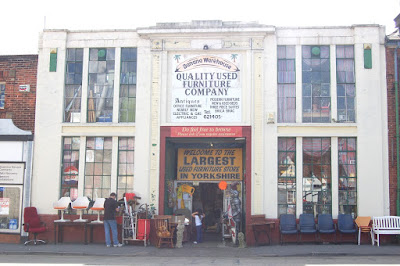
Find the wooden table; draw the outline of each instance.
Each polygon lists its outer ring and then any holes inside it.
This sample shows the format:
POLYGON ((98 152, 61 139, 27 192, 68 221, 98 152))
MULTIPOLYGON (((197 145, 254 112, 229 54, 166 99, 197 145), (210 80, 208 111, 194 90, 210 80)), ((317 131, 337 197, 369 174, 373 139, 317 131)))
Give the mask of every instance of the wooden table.
POLYGON ((87 226, 88 222, 72 222, 74 221, 66 222, 60 222, 54 221, 54 244, 62 243, 63 241, 63 228, 66 226, 82 227, 83 225, 84 233, 84 244, 87 245, 87 226))
MULTIPOLYGON (((93 243, 93 230, 95 226, 102 226, 104 229, 104 223, 94 223, 88 222, 86 225, 86 227, 89 227, 89 243, 93 243)), ((85 234, 85 240, 86 238, 86 232, 85 234)), ((118 227, 120 225, 117 225, 117 229, 118 227)))
POLYGON ((275 222, 270 221, 266 221, 264 222, 256 222, 252 223, 252 227, 256 245, 270 245, 271 243, 271 227, 275 227, 275 222), (261 233, 265 233, 268 238, 268 242, 266 243, 259 243, 259 236, 261 233))

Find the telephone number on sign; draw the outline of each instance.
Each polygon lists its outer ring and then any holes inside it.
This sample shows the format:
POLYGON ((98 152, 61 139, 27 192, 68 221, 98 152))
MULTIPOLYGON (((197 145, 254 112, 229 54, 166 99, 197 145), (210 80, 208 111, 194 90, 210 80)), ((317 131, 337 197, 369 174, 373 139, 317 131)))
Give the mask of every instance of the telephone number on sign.
POLYGON ((204 115, 204 119, 220 119, 221 117, 221 115, 204 115))

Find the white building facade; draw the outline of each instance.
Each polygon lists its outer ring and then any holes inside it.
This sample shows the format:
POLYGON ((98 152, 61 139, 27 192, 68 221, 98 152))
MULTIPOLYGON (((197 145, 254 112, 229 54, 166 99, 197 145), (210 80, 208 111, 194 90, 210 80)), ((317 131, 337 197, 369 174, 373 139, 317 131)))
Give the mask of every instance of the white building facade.
MULTIPOLYGON (((263 214, 268 219, 278 219, 280 214, 329 213, 335 218, 341 213, 368 216, 389 215, 387 115, 384 37, 384 28, 377 25, 357 25, 343 27, 280 28, 253 23, 210 21, 194 21, 190 23, 161 23, 154 27, 130 30, 88 31, 46 30, 40 36, 37 101, 32 188, 32 203, 42 215, 57 215, 51 204, 63 196, 87 196, 91 199, 106 197, 115 190, 120 198, 124 192, 134 192, 141 197, 141 201, 154 205, 158 214, 174 214, 186 209, 192 211, 200 205, 206 213, 225 211, 233 189, 238 191, 241 204, 241 229, 251 244, 251 215, 263 214), (225 181, 228 189, 221 191, 225 181)), ((216 222, 208 219, 210 227, 216 222)))

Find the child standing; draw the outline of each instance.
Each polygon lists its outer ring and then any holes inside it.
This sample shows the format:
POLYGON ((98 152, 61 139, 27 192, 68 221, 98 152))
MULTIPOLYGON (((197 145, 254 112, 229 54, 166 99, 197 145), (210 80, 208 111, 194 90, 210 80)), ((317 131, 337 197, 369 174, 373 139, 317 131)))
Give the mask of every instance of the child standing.
POLYGON ((195 222, 197 234, 197 241, 194 241, 194 244, 201 243, 202 241, 202 220, 205 216, 200 208, 196 212, 192 213, 192 217, 196 218, 195 219, 195 222))

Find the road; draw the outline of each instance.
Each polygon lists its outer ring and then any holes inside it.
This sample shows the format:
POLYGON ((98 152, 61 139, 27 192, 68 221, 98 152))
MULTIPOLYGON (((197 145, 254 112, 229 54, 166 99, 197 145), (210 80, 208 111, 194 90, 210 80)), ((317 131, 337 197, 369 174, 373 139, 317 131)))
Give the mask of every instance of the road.
POLYGON ((134 257, 112 256, 113 257, 99 256, 86 256, 36 255, 0 255, 0 265, 77 265, 167 265, 292 265, 367 265, 371 264, 386 265, 391 265, 395 264, 400 265, 400 256, 377 256, 373 257, 357 256, 340 256, 328 257, 323 256, 307 257, 257 257, 235 258, 223 258, 200 257, 196 258, 174 257, 146 257, 142 256, 134 257))

